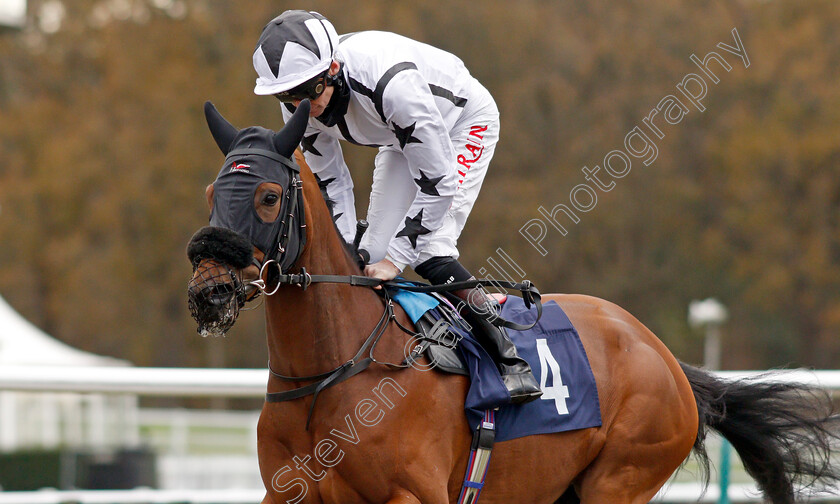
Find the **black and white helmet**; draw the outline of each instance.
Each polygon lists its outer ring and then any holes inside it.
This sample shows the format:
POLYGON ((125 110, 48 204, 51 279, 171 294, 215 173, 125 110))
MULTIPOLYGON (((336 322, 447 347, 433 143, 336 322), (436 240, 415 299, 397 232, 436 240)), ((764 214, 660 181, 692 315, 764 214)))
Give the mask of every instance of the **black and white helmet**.
POLYGON ((338 44, 338 36, 334 27, 325 17, 318 13, 301 10, 288 10, 269 22, 262 32, 253 55, 253 65, 258 75, 254 92, 258 95, 271 95, 289 90, 324 72, 329 68, 338 44))

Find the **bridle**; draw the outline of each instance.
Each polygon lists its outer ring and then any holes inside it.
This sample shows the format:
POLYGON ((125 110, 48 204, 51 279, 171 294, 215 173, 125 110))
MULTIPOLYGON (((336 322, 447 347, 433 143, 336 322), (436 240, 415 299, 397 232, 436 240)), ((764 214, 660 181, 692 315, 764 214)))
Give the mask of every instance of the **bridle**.
MULTIPOLYGON (((306 230, 305 216, 301 207, 299 216, 297 215, 298 207, 298 202, 302 193, 302 180, 297 172, 292 170, 292 174, 289 189, 285 191, 284 201, 281 205, 281 213, 285 207, 289 210, 283 214, 280 226, 280 234, 277 246, 276 253, 278 257, 283 257, 287 250, 291 236, 290 231, 292 224, 296 217, 299 222, 300 236, 301 236, 296 256, 289 264, 287 269, 293 266, 297 261, 302 253, 306 239, 305 228, 306 230)), ((261 265, 255 257, 254 262, 260 269, 261 275, 267 263, 276 263, 282 271, 281 263, 273 259, 266 260, 264 256, 264 261, 261 265)))
MULTIPOLYGON (((236 286, 238 303, 242 298, 241 304, 254 299, 261 293, 270 296, 276 294, 282 286, 298 286, 303 293, 312 283, 329 283, 372 288, 379 286, 384 287, 376 290, 383 300, 384 308, 378 322, 353 357, 330 371, 308 376, 285 376, 277 373, 268 365, 271 376, 281 381, 294 382, 313 382, 307 385, 283 392, 270 392, 266 394, 266 402, 282 402, 314 395, 305 424, 308 430, 318 395, 323 390, 348 379, 365 370, 374 362, 392 369, 404 369, 410 367, 419 356, 417 348, 400 364, 378 361, 374 356, 375 348, 391 321, 395 322, 401 330, 423 341, 423 336, 399 323, 396 317, 393 302, 387 289, 396 288, 418 292, 442 292, 473 288, 487 285, 520 290, 527 308, 533 303, 537 308, 537 321, 542 314, 539 291, 527 280, 521 283, 491 280, 470 280, 443 285, 407 284, 404 280, 384 282, 378 279, 360 275, 333 275, 311 274, 302 266, 298 273, 288 273, 302 254, 306 238, 306 225, 304 220, 302 182, 298 166, 290 159, 273 152, 260 149, 237 149, 228 153, 227 157, 243 155, 260 155, 279 162, 288 170, 289 186, 284 189, 284 198, 281 204, 279 228, 276 228, 276 244, 265 255, 261 261, 252 256, 252 263, 259 268, 258 278, 246 284, 241 282, 236 286), (254 288, 258 293, 249 298, 238 294, 244 294, 247 288, 254 288), (294 228, 295 220, 300 224, 294 228)), ((528 329, 537 323, 522 325, 496 318, 491 323, 517 330, 528 329)), ((251 228, 250 242, 255 243, 254 233, 264 239, 266 227, 255 231, 251 228)), ((357 235, 353 245, 357 250, 364 229, 357 227, 357 235)), ((237 279, 235 273, 230 272, 235 284, 237 279)), ((264 223, 270 227, 274 234, 274 224, 264 223)))
POLYGON ((262 262, 254 257, 253 262, 263 273, 264 265, 273 262, 280 265, 281 272, 292 267, 302 253, 306 240, 306 227, 304 209, 301 203, 303 186, 299 167, 290 159, 268 150, 253 148, 234 149, 227 154, 226 159, 236 156, 262 156, 277 162, 287 171, 289 178, 289 186, 284 189, 280 209, 281 218, 277 234, 276 245, 273 250, 266 251, 262 262), (299 222, 297 241, 294 245, 294 255, 286 255, 293 235, 291 231, 295 220, 299 222))
MULTIPOLYGON (((283 213, 280 225, 280 234, 277 246, 275 250, 279 257, 283 256, 287 249, 290 238, 289 230, 295 218, 299 192, 302 188, 302 182, 297 173, 293 172, 289 189, 284 192, 284 200, 281 206, 281 214, 284 208, 289 207, 288 212, 283 213)), ((252 262, 259 270, 258 278, 243 285, 243 289, 250 287, 255 288, 255 294, 249 297, 246 293, 246 301, 254 300, 261 294, 268 296, 275 294, 283 284, 278 281, 270 292, 267 279, 270 273, 269 266, 274 265, 278 268, 278 277, 281 278, 289 275, 283 275, 281 263, 276 259, 268 259, 266 254, 261 262, 256 256, 252 256, 252 262)), ((302 207, 299 219, 302 238, 297 255, 291 263, 289 267, 294 265, 302 253, 306 237, 305 231, 306 227, 302 207)))

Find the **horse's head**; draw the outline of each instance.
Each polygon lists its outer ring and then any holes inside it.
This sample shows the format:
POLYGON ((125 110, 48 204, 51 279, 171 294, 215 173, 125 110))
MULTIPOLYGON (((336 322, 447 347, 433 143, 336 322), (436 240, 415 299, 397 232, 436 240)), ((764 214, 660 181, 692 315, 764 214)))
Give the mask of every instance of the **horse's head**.
POLYGON ((206 196, 211 209, 210 224, 196 232, 186 250, 195 271, 188 285, 189 307, 202 335, 222 335, 234 324, 240 309, 250 297, 255 297, 260 292, 251 283, 259 278, 266 269, 274 274, 287 271, 301 254, 305 243, 305 229, 299 168, 292 156, 305 131, 310 107, 308 100, 301 103, 284 128, 278 132, 255 126, 239 130, 224 119, 210 102, 205 103, 205 114, 211 133, 226 159, 215 181, 207 187, 206 196), (276 263, 280 268, 263 268, 268 263, 276 263))

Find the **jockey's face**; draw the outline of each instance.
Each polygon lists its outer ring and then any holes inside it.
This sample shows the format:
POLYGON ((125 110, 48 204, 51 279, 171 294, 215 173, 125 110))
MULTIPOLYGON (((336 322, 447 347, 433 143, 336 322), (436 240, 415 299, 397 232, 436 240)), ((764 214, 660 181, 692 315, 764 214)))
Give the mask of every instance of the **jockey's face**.
MULTIPOLYGON (((314 100, 310 100, 311 106, 309 117, 318 117, 324 112, 330 101, 335 87, 331 85, 327 85, 323 93, 314 100)), ((336 75, 341 68, 339 62, 333 61, 329 69, 329 75, 336 75)), ((300 104, 301 100, 293 100, 292 104, 296 107, 300 104)))
MULTIPOLYGON (((317 99, 309 101, 311 104, 310 117, 318 117, 323 113, 329 103, 333 93, 334 87, 332 86, 326 86, 324 91, 317 99)), ((296 107, 300 105, 301 100, 293 100, 292 104, 296 107)))

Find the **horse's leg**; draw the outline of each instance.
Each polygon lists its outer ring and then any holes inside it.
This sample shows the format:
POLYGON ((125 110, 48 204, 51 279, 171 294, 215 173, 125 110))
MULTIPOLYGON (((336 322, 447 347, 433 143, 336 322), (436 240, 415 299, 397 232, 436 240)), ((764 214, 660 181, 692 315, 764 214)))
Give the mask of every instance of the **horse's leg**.
MULTIPOLYGON (((658 440, 637 436, 653 428, 649 425, 633 432, 635 425, 622 422, 614 425, 614 430, 609 436, 604 448, 592 464, 577 478, 575 488, 582 504, 599 504, 607 502, 614 504, 643 504, 648 502, 666 482, 682 462, 690 450, 693 437, 687 425, 669 439, 658 440)), ((670 412, 660 410, 658 416, 664 425, 672 421, 670 412)), ((645 423, 636 418, 636 423, 645 423)))
POLYGON ((693 391, 677 360, 650 331, 624 311, 603 304, 604 315, 597 325, 588 320, 580 320, 580 334, 589 348, 602 350, 589 353, 596 376, 613 378, 599 388, 606 439, 598 455, 573 482, 582 504, 644 504, 650 500, 689 454, 697 434, 698 416, 693 391))
POLYGON ((396 495, 389 499, 385 504, 422 504, 420 500, 413 494, 409 492, 402 490, 397 490, 396 495))
POLYGON ((678 368, 674 370, 660 359, 639 359, 644 348, 635 350, 638 361, 648 361, 641 373, 639 369, 626 375, 628 386, 616 412, 603 448, 594 461, 576 480, 576 490, 583 504, 644 504, 651 499, 683 461, 691 449, 696 435, 697 421, 693 395, 683 385, 688 382, 678 368))
POLYGON ((647 504, 667 481, 677 466, 665 468, 657 467, 649 462, 643 462, 644 466, 635 468, 628 465, 629 453, 633 448, 626 446, 625 450, 617 449, 618 453, 602 453, 598 460, 580 479, 577 491, 580 496, 580 500, 569 500, 561 502, 588 504, 647 504))

